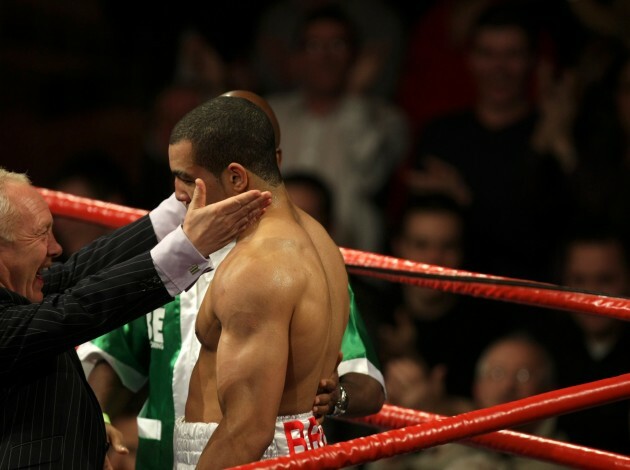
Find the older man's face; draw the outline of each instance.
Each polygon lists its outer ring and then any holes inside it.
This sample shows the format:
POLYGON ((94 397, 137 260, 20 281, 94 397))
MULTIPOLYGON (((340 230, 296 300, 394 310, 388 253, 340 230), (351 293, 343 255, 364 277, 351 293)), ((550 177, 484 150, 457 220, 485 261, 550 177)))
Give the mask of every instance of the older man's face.
POLYGON ((27 298, 32 302, 39 302, 43 300, 43 280, 41 275, 42 271, 51 265, 53 259, 62 253, 62 248, 57 242, 52 232, 53 219, 49 208, 44 199, 35 188, 24 183, 8 183, 7 193, 21 214, 14 228, 14 242, 0 241, 0 282, 7 288, 27 298))

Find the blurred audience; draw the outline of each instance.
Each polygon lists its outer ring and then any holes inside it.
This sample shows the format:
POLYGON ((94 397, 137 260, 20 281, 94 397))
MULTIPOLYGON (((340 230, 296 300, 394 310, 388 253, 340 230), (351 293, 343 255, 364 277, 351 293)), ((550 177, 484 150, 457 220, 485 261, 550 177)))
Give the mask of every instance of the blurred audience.
POLYGON ((210 89, 202 85, 191 85, 175 83, 163 89, 155 98, 149 118, 148 127, 144 144, 144 150, 140 160, 141 172, 142 177, 134 195, 133 203, 137 206, 148 210, 158 205, 173 189, 173 179, 168 162, 168 150, 170 134, 174 125, 187 113, 207 99, 212 98, 210 89))
POLYGON ((348 78, 345 83, 346 91, 351 94, 368 94, 391 98, 397 85, 405 39, 403 22, 398 11, 387 2, 380 0, 281 0, 272 3, 263 11, 258 24, 256 46, 254 52, 253 64, 259 81, 258 88, 267 94, 290 91, 301 84, 301 60, 296 56, 294 46, 302 18, 315 10, 328 6, 338 7, 349 17, 356 26, 357 44, 356 58, 349 67, 348 78))
POLYGON ((630 31, 627 26, 630 22, 630 3, 624 0, 599 1, 597 0, 581 0, 568 2, 572 10, 580 21, 591 30, 601 36, 614 38, 630 49, 630 31))
POLYGON ((298 206, 314 218, 333 236, 335 227, 334 214, 334 202, 332 194, 329 187, 320 179, 313 175, 308 173, 289 173, 283 175, 284 184, 292 201, 298 206))
MULTIPOLYGON (((626 322, 605 317, 582 314, 573 314, 566 317, 567 321, 562 331, 562 340, 556 342, 554 354, 557 359, 559 384, 563 386, 571 386, 628 373, 627 360, 630 355, 630 330, 626 322)), ((573 288, 609 295, 627 297, 630 292, 630 252, 627 246, 627 240, 618 232, 601 223, 589 223, 582 229, 576 229, 567 238, 561 251, 560 274, 562 283, 573 288)), ((560 423, 572 442, 625 454, 630 453, 630 402, 626 401, 595 407, 581 412, 560 416, 560 423)))
POLYGON ((408 180, 412 192, 419 193, 434 191, 444 192, 470 208, 471 214, 469 265, 476 271, 540 280, 546 279, 548 274, 541 269, 550 253, 550 241, 562 219, 564 204, 564 177, 555 158, 535 153, 529 145, 540 115, 531 101, 529 92, 538 53, 538 33, 535 21, 525 5, 503 2, 485 9, 473 24, 469 64, 476 89, 476 102, 472 109, 440 118, 428 123, 421 136, 414 165, 408 180))
MULTIPOLYGON (((498 338, 486 347, 476 362, 473 396, 475 408, 485 408, 525 398, 552 390, 556 385, 555 368, 551 357, 544 347, 526 334, 519 332, 514 332, 498 338)), ((447 444, 426 449, 418 453, 375 462, 365 467, 371 470, 394 470, 411 469, 434 470, 545 470, 565 468, 540 461, 492 452, 479 448, 463 446, 459 444, 447 444)), ((557 428, 555 417, 515 428, 516 431, 559 440, 566 440, 566 436, 557 428)), ((388 375, 393 372, 386 367, 386 382, 391 384, 392 378, 388 375)), ((408 401, 396 403, 392 400, 399 395, 395 395, 389 398, 394 404, 412 403, 408 401)))
MULTIPOLYGON (((515 333, 501 338, 489 345, 478 360, 474 388, 474 396, 477 407, 485 408, 525 398, 550 391, 556 387, 555 365, 548 351, 538 342, 526 334, 515 333)), ((453 454, 463 453, 442 468, 450 470, 494 469, 537 470, 560 469, 565 467, 536 460, 504 454, 500 454, 484 450, 459 447, 453 454)), ((530 423, 512 429, 516 431, 557 440, 567 440, 567 436, 558 429, 556 417, 530 423)), ((455 444, 449 444, 443 448, 458 446, 455 444)))
MULTIPOLYGON (((77 196, 85 197, 118 204, 128 205, 130 189, 123 169, 109 156, 99 151, 87 151, 75 155, 66 161, 57 175, 53 176, 48 186, 53 189, 77 196)), ((66 259, 75 252, 97 238, 110 232, 110 228, 89 222, 58 216, 54 216, 53 230, 59 243, 63 248, 62 259, 66 259)))
MULTIPOLYGON (((472 29, 479 15, 490 5, 511 2, 515 0, 442 0, 428 3, 426 12, 414 19, 409 28, 407 46, 397 96, 398 101, 407 114, 414 132, 420 132, 428 120, 441 115, 474 106, 475 88, 468 62, 472 29)), ((546 0, 521 0, 542 30, 540 52, 543 60, 558 63, 575 61, 575 51, 581 42, 579 22, 573 17, 570 7, 561 2, 550 2, 546 0)))
POLYGON ((473 409, 472 401, 466 398, 447 393, 445 381, 447 371, 445 364, 429 364, 421 357, 417 355, 405 355, 389 360, 385 366, 384 374, 389 403, 398 406, 431 412, 443 415, 456 415, 473 409))
MULTIPOLYGON (((372 326, 381 358, 384 363, 401 356, 408 357, 420 356, 431 371, 445 376, 446 391, 449 395, 470 397, 475 359, 490 339, 495 337, 507 328, 507 315, 497 315, 495 303, 432 289, 403 284, 390 284, 388 293, 381 300, 375 313, 370 314, 366 311, 368 326, 376 319, 378 325, 372 326)), ((453 200, 442 194, 435 194, 410 199, 402 215, 399 228, 393 236, 392 253, 398 258, 450 268, 463 268, 467 233, 465 212, 453 200)))
POLYGON ((570 179, 570 188, 572 199, 571 213, 576 214, 610 218, 627 232, 630 228, 630 140, 630 50, 621 48, 601 80, 587 89, 576 116, 574 126, 569 126, 568 139, 572 150, 577 156, 577 166, 570 179))
POLYGON ((416 20, 409 32, 400 83, 397 92, 397 100, 406 113, 414 133, 420 132, 428 120, 446 113, 470 107, 474 104, 475 91, 470 71, 467 65, 467 43, 471 28, 477 16, 492 0, 443 0, 432 4, 427 11, 416 20))
POLYGON ((301 87, 298 91, 269 96, 268 100, 277 115, 283 135, 283 149, 287 157, 282 164, 283 172, 310 172, 322 178, 331 189, 336 202, 335 219, 335 239, 338 245, 372 251, 380 251, 384 242, 382 205, 376 200, 384 190, 394 168, 403 158, 407 149, 407 128, 402 114, 391 105, 377 98, 349 94, 346 88, 352 64, 356 57, 356 39, 353 26, 341 9, 332 6, 311 11, 301 24, 300 33, 301 87))

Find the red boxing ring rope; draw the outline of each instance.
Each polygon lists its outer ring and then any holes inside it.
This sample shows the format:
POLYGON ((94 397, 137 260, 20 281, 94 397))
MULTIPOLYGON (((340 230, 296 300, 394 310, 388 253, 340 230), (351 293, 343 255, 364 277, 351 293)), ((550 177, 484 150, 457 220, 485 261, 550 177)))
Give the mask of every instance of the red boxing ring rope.
POLYGON ((541 307, 612 317, 626 321, 630 320, 630 299, 586 292, 582 292, 550 284, 476 273, 446 268, 370 253, 340 247, 348 268, 351 273, 450 292, 541 307))
MULTIPOLYGON (((243 470, 272 468, 277 469, 333 469, 364 463, 455 441, 502 429, 516 426, 597 405, 619 400, 630 396, 630 373, 616 377, 566 388, 507 403, 425 423, 406 427, 331 445, 298 454, 244 465, 232 468, 243 470)), ((598 465, 587 461, 579 461, 580 468, 599 469, 630 468, 630 463, 627 457, 608 454, 608 459, 602 455, 598 465), (601 466, 603 460, 605 465, 601 466)))
POLYGON ((48 204, 53 214, 94 223, 111 228, 118 228, 134 221, 148 213, 146 210, 130 208, 125 206, 72 195, 58 191, 50 190, 42 188, 37 188, 48 204))
MULTIPOLYGON (((549 284, 469 272, 424 264, 381 255, 344 248, 340 248, 350 272, 396 282, 406 283, 455 293, 563 310, 607 316, 628 321, 630 317, 630 299, 602 295, 571 290, 549 284)), ((39 188, 54 214, 83 220, 114 228, 127 224, 146 214, 145 210, 129 208, 125 206, 69 195, 65 193, 39 188)))
MULTIPOLYGON (((580 468, 595 469, 630 468, 629 457, 508 431, 494 431, 630 396, 630 373, 618 377, 550 392, 521 400, 452 417, 446 417, 385 405, 380 413, 363 419, 367 423, 403 428, 338 444, 292 456, 242 466, 237 468, 334 468, 362 463, 461 439, 468 439, 463 443, 569 465, 579 462, 580 468)), ((630 299, 621 298, 576 291, 554 285, 438 267, 340 247, 349 272, 456 293, 539 306, 612 317, 625 320, 630 320, 630 299)), ((113 228, 125 225, 144 215, 148 211, 71 195, 38 187, 54 214, 87 221, 113 228)))
MULTIPOLYGON (((506 430, 482 435, 458 442, 460 444, 489 449, 499 452, 510 453, 562 465, 573 465, 578 461, 584 468, 591 469, 630 468, 630 457, 532 435, 506 430)), ((384 428, 400 428, 413 425, 445 418, 445 416, 385 404, 379 413, 362 418, 356 418, 352 420, 384 428)))

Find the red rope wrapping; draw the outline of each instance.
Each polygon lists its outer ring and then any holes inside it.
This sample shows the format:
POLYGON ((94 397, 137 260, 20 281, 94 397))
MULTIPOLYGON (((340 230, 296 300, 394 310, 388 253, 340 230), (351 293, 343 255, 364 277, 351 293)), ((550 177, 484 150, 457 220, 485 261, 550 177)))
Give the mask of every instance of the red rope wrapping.
MULTIPOLYGON (((613 317, 624 320, 630 320, 630 299, 562 290, 553 290, 553 285, 521 280, 541 288, 485 283, 475 283, 474 279, 488 281, 521 281, 508 278, 439 267, 361 251, 344 248, 340 248, 350 272, 396 282, 406 283, 434 289, 462 294, 531 305, 613 317), (372 268, 410 273, 409 275, 378 272, 371 271, 372 268), (411 277, 415 272, 435 276, 431 278, 411 277)), ((54 214, 88 221, 109 227, 116 228, 131 222, 144 215, 147 211, 70 195, 60 192, 39 188, 54 214)))
MULTIPOLYGON (((507 430, 482 435, 465 440, 458 443, 541 460, 560 465, 574 465, 579 461, 582 468, 596 470, 605 470, 613 468, 630 468, 630 457, 554 440, 507 430)), ((435 420, 443 419, 444 416, 399 407, 385 404, 379 413, 362 418, 357 418, 352 420, 384 428, 400 428, 435 420)))
MULTIPOLYGON (((568 465, 579 462, 580 468, 591 469, 630 468, 630 458, 624 456, 508 431, 492 432, 501 429, 591 406, 628 397, 630 393, 630 374, 569 388, 453 417, 441 417, 422 412, 385 405, 382 412, 365 419, 369 423, 404 428, 333 445, 294 456, 246 465, 237 468, 336 468, 370 461, 474 436, 464 443, 568 465)), ((373 277, 451 292, 532 305, 614 317, 625 320, 630 319, 630 299, 571 291, 552 285, 438 267, 360 251, 340 248, 350 272, 373 277), (512 280, 530 285, 509 285, 512 280)), ((87 221, 114 228, 125 225, 144 215, 147 211, 75 196, 60 192, 39 188, 54 214, 87 221)))
MULTIPOLYGON (((619 400, 630 396, 630 373, 620 376, 558 390, 499 405, 416 425, 409 426, 323 447, 315 450, 235 467, 241 470, 272 468, 277 469, 333 469, 360 464, 475 436, 498 430, 516 426, 597 405, 619 400)), ((572 463, 583 468, 630 468, 625 459, 609 454, 609 461, 605 467, 586 467, 587 462, 572 463)))
POLYGON ((434 266, 386 256, 344 248, 340 248, 350 272, 357 274, 444 291, 535 306, 611 317, 627 321, 630 320, 630 299, 568 290, 555 285, 482 274, 434 266), (418 277, 413 275, 418 273, 432 277, 418 277), (530 284, 526 286, 513 284, 530 284), (387 270, 398 272, 382 272, 387 270))
POLYGON ((72 195, 65 193, 41 188, 37 188, 44 198, 49 206, 52 213, 56 215, 90 222, 111 228, 117 228, 130 223, 148 213, 146 210, 130 208, 125 206, 72 195))

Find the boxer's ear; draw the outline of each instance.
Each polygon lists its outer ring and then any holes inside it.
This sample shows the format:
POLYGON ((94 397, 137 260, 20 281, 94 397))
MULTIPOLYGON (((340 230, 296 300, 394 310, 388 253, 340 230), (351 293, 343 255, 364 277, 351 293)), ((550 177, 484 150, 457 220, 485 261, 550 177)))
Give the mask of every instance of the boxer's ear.
POLYGON ((224 175, 225 179, 226 179, 225 183, 236 193, 241 193, 249 189, 249 176, 247 170, 240 164, 234 162, 229 164, 224 175))

